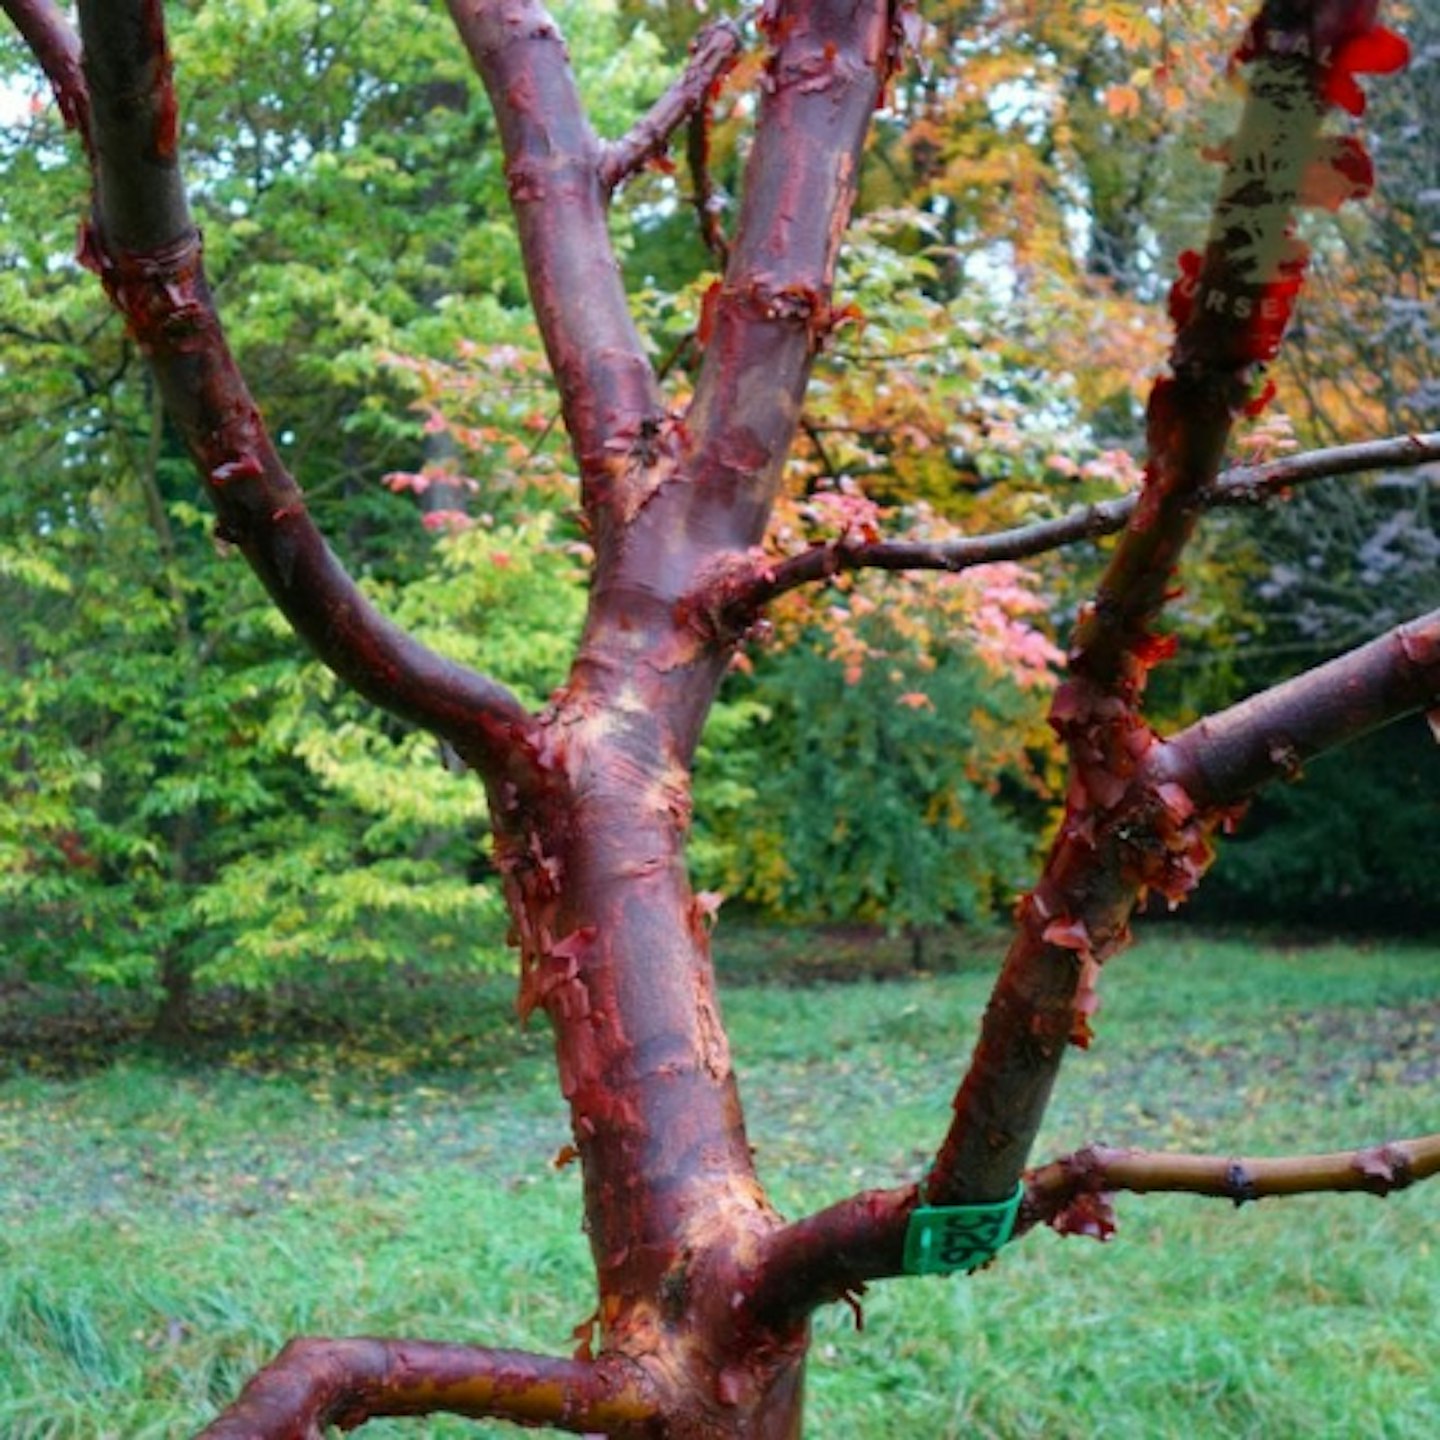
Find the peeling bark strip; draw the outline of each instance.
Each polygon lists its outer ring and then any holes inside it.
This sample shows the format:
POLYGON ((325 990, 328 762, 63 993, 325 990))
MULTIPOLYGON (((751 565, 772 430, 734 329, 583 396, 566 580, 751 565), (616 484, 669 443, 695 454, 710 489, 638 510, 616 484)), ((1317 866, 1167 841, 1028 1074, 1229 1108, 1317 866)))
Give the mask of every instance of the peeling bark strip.
MULTIPOLYGON (((937 547, 842 542, 767 570, 756 561, 816 351, 844 314, 831 289, 867 130, 899 52, 918 28, 914 6, 877 0, 768 0, 757 16, 768 56, 735 238, 701 320, 703 358, 692 404, 671 410, 632 322, 605 223, 612 192, 692 121, 692 164, 703 175, 705 95, 738 53, 738 31, 724 23, 704 33, 684 74, 621 141, 605 145, 589 127, 556 25, 534 0, 450 0, 449 11, 495 106, 532 300, 558 385, 596 551, 588 618, 567 684, 534 716, 496 682, 436 656, 375 613, 323 543, 226 347, 179 175, 178 110, 159 0, 81 0, 79 40, 50 0, 0 0, 50 77, 68 123, 81 133, 95 191, 80 250, 141 349, 217 508, 217 531, 239 546, 305 641, 355 689, 454 744, 485 781, 521 966, 519 1011, 547 1014, 579 1161, 599 1295, 577 1359, 380 1338, 293 1341, 204 1433, 208 1440, 290 1440, 385 1415, 449 1413, 653 1440, 795 1440, 811 1311, 902 1270, 906 1227, 917 1206, 982 1204, 1014 1194, 1067 1044, 1090 1042, 1101 963, 1127 941, 1129 915, 1147 888, 1182 900, 1209 861, 1211 832, 1257 788, 1307 758, 1394 717, 1440 703, 1440 614, 1423 617, 1346 656, 1162 740, 1142 717, 1145 674, 1170 648, 1155 630, 1185 546, 1202 512, 1319 475, 1436 457, 1440 436, 1404 437, 1220 475, 1228 434, 1279 343, 1304 264, 1292 231, 1296 207, 1361 195, 1370 181, 1363 149, 1320 131, 1327 110, 1363 102, 1353 74, 1399 64, 1404 45, 1374 25, 1374 0, 1307 6, 1268 0, 1245 41, 1252 88, 1204 250, 1184 258, 1171 302, 1177 342, 1149 406, 1147 479, 1142 495, 1047 524, 937 547), (787 1225, 773 1211, 753 1167, 710 962, 706 903, 691 890, 685 863, 694 748, 738 635, 777 594, 848 567, 942 568, 1029 554, 1124 526, 1126 531, 1078 630, 1052 719, 1071 756, 1066 815, 1037 886, 1026 898, 945 1138, 924 1184, 861 1193, 787 1225)), ((1440 1137, 1342 1155, 1254 1161, 1090 1149, 1028 1174, 1022 1224, 1107 1236, 1110 1191, 1185 1190, 1243 1200, 1310 1189, 1388 1191, 1440 1171, 1440 1137)))

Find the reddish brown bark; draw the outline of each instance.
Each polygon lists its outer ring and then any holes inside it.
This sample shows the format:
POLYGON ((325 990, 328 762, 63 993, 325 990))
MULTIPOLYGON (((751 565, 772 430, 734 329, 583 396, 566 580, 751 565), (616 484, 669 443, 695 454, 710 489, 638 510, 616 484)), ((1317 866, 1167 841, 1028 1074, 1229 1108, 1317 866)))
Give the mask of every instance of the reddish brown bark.
MULTIPOLYGON (((83 252, 152 364, 172 417, 210 489, 223 535, 239 546, 309 645, 362 693, 450 741, 484 778, 521 962, 520 1009, 548 1015, 580 1165, 598 1288, 596 1359, 565 1360, 392 1340, 304 1341, 287 1348, 206 1433, 210 1440, 314 1436, 322 1425, 441 1410, 631 1437, 797 1437, 809 1313, 870 1280, 902 1273, 905 1233, 916 1206, 1005 1199, 1020 1181, 1066 1045, 1088 1040, 1100 962, 1127 940, 1130 912, 1148 888, 1182 899, 1209 859, 1209 835, 1234 804, 1308 756, 1440 697, 1440 619, 1430 616, 1164 741, 1141 714, 1145 674, 1166 649, 1153 633, 1188 538, 1206 506, 1255 489, 1256 478, 1218 479, 1230 428, 1279 342, 1302 263, 1290 229, 1314 163, 1335 158, 1318 128, 1329 106, 1351 100, 1346 43, 1371 32, 1374 7, 1360 0, 1324 7, 1324 35, 1274 0, 1251 29, 1252 91, 1204 252, 1187 259, 1171 305, 1178 326, 1171 371, 1150 399, 1148 480, 1137 503, 1076 522, 919 553, 884 544, 820 552, 763 576, 754 567, 813 361, 835 318, 831 284, 867 129, 896 55, 905 8, 878 0, 788 0, 760 12, 769 55, 736 235, 700 325, 704 354, 692 403, 671 410, 631 320, 605 223, 611 191, 696 112, 738 43, 724 27, 701 40, 687 73, 623 141, 605 146, 588 126, 555 24, 533 0, 450 0, 450 12, 497 112, 533 305, 561 395, 596 553, 587 622, 568 682, 542 714, 530 715, 497 682, 447 663, 386 622, 360 595, 317 533, 224 343, 179 179, 175 98, 159 0, 84 0, 81 47, 48 0, 4 0, 87 140, 96 196, 83 252), (1026 899, 945 1139, 924 1182, 857 1195, 789 1225, 773 1212, 753 1166, 710 962, 706 917, 685 871, 691 758, 738 633, 776 593, 850 564, 957 567, 1002 553, 1027 554, 1124 522, 1127 528, 1079 629, 1052 720, 1070 749, 1071 785, 1064 821, 1036 889, 1026 899)), ((1285 1191, 1294 1178, 1273 1163, 1126 1156, 1098 1151, 1030 1174, 1024 1224, 1090 1207, 1105 1188, 1285 1191)), ((1332 1163, 1298 1162, 1310 1186, 1383 1189, 1435 1169, 1429 1141, 1332 1163)))
POLYGON ((374 1417, 447 1413, 476 1418, 500 1418, 579 1433, 643 1436, 659 1411, 637 1370, 623 1362, 597 1363, 539 1357, 518 1352, 424 1342, 358 1338, 334 1341, 294 1340, 246 1388, 224 1415, 202 1432, 203 1440, 303 1440, 335 1425, 348 1430, 374 1417))
POLYGON ((709 92, 716 87, 737 59, 743 42, 738 26, 729 21, 720 21, 706 28, 697 39, 685 74, 621 140, 602 147, 600 178, 606 189, 613 190, 648 163, 664 158, 675 131, 693 116, 703 114, 709 92))

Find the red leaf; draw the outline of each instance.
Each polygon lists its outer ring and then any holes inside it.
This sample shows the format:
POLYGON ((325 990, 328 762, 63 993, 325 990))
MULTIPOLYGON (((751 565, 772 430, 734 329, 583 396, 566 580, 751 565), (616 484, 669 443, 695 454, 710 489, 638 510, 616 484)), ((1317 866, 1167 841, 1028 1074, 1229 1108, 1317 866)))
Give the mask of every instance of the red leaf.
POLYGON ((1353 73, 1392 73, 1404 67, 1410 59, 1410 47, 1404 37, 1382 26, 1376 26, 1343 42, 1334 62, 1336 68, 1343 68, 1353 73))
MULTIPOLYGON (((1374 184, 1373 164, 1363 144, 1352 136, 1327 137, 1318 156, 1307 168, 1300 186, 1299 203, 1334 211, 1348 201, 1365 199, 1371 192, 1374 184)), ((1272 383, 1269 388, 1273 395, 1274 388, 1272 383)))
MULTIPOLYGON (((1246 402, 1244 406, 1244 415, 1253 418, 1259 416, 1265 409, 1276 394, 1277 388, 1274 379, 1268 379, 1258 393, 1246 402)), ((1339 208, 1335 206, 1329 206, 1325 208, 1339 208)))

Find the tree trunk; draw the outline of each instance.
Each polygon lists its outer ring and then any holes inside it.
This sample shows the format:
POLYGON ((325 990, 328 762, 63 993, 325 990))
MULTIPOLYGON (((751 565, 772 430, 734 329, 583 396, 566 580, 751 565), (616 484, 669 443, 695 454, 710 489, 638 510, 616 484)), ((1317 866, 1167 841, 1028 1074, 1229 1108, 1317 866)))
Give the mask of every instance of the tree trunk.
POLYGON ((193 1038, 193 975, 189 965, 174 947, 169 947, 160 958, 158 967, 161 996, 152 1019, 150 1035, 156 1043, 167 1048, 179 1048, 193 1038))
POLYGON ((926 927, 918 924, 906 926, 906 936, 909 942, 910 966, 913 972, 924 972, 926 961, 926 944, 927 936, 926 927))

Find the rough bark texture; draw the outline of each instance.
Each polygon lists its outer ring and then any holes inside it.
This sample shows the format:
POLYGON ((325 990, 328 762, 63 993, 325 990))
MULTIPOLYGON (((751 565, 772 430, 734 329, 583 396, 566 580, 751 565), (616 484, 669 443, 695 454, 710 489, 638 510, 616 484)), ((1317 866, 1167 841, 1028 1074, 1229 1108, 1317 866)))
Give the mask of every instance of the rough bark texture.
MULTIPOLYGON (((999 1201, 1015 1193, 1067 1044, 1087 1044, 1101 962, 1127 941, 1130 914, 1147 889, 1183 899, 1209 860, 1209 836, 1250 793, 1303 758, 1440 697, 1440 617, 1432 615, 1166 741, 1142 717, 1145 673, 1167 650, 1154 631, 1187 541, 1206 506, 1310 475, 1434 456, 1437 437, 1412 437, 1259 476, 1220 477, 1229 431, 1279 342, 1304 263, 1292 226, 1310 169, 1327 155, 1319 126, 1361 59, 1386 52, 1366 0, 1310 8, 1269 0, 1245 42, 1252 89, 1204 251, 1182 261, 1171 371, 1150 398, 1148 479, 1139 500, 1049 527, 947 547, 832 546, 770 571, 755 564, 816 352, 833 324, 832 281, 869 123, 903 43, 908 8, 875 0, 792 0, 764 5, 758 20, 768 54, 738 228, 704 312, 702 364, 690 406, 672 410, 633 324, 605 225, 612 190, 695 116, 740 43, 731 26, 704 35, 686 73, 623 141, 606 146, 590 130, 555 23, 533 0, 450 0, 450 14, 495 106, 534 308, 559 389, 596 554, 588 615, 569 680, 543 713, 529 714, 500 684, 435 656, 376 614, 315 530, 232 359, 210 297, 180 178, 175 93, 159 0, 84 0, 78 41, 49 0, 3 0, 85 141, 95 198, 82 252, 152 364, 172 419, 208 485, 219 519, 308 644, 357 690, 452 743, 484 779, 521 962, 520 1011, 547 1014, 580 1166, 598 1289, 594 1358, 562 1360, 446 1344, 367 1339, 292 1343, 205 1433, 214 1440, 318 1436, 326 1424, 445 1411, 624 1437, 797 1437, 809 1314, 867 1281, 902 1273, 906 1229, 917 1206, 999 1201), (1126 530, 1076 636, 1052 719, 1071 756, 1067 811, 1038 884, 1025 900, 944 1140, 925 1179, 890 1191, 866 1191, 788 1225, 775 1214, 754 1171, 710 961, 707 918, 685 871, 692 755, 737 637, 775 594, 850 566, 949 568, 1042 549, 1124 525, 1126 530)), ((1179 1189, 1231 1197, 1308 1188, 1392 1188, 1437 1168, 1435 1144, 1420 1141, 1284 1166, 1092 1151, 1030 1174, 1021 1226, 1061 1218, 1106 1188, 1179 1189)))

